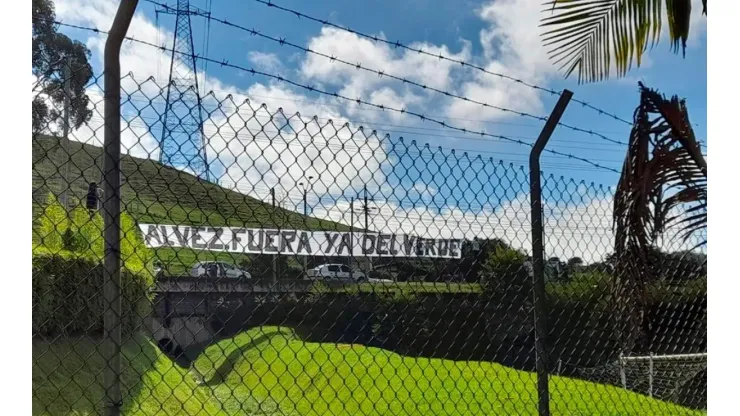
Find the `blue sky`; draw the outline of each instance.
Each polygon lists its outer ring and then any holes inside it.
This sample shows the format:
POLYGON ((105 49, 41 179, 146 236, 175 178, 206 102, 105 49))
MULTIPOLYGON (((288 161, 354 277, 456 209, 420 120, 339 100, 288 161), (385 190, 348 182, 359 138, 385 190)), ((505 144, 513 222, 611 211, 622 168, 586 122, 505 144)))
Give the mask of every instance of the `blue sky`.
MULTIPOLYGON (((420 41, 438 45, 448 45, 454 53, 462 48, 462 39, 469 40, 473 58, 483 55, 478 33, 488 27, 475 11, 487 2, 479 1, 440 1, 432 8, 422 1, 380 1, 352 2, 334 1, 312 2, 310 7, 299 1, 283 0, 277 4, 369 34, 383 33, 387 39, 409 43, 420 41)), ((574 81, 564 81, 556 75, 542 85, 557 90, 567 88, 575 93, 574 98, 586 101, 630 121, 638 99, 637 80, 666 93, 676 94, 687 99, 698 138, 706 138, 706 45, 702 27, 695 34, 699 39, 690 45, 686 59, 669 51, 668 42, 663 42, 650 51, 648 66, 631 71, 626 79, 580 86, 574 81)), ((320 24, 303 20, 253 1, 216 1, 211 8, 214 15, 305 46, 319 33, 320 24)), ((218 24, 212 24, 209 56, 225 57, 231 61, 248 63, 248 52, 275 54, 288 69, 297 66, 296 61, 305 58, 301 52, 218 24)), ((549 148, 597 161, 619 170, 624 150, 592 136, 561 129, 553 136, 549 148)), ((629 132, 627 126, 573 103, 564 114, 563 122, 589 130, 598 131, 613 139, 626 142, 629 132)), ((616 174, 591 170, 589 166, 555 157, 546 157, 554 165, 573 165, 574 169, 565 168, 551 169, 553 173, 608 184, 616 182, 616 174)), ((532 120, 514 118, 500 121, 523 125, 490 124, 486 131, 498 134, 535 138, 542 124, 532 120)), ((490 151, 490 146, 475 140, 452 140, 431 136, 406 134, 407 138, 451 148, 490 151)), ((234 70, 211 65, 210 72, 218 78, 238 85, 247 81, 234 70)), ((482 154, 507 161, 525 161, 524 156, 514 156, 510 153, 521 153, 520 144, 497 148, 499 157, 492 153, 482 154)), ((206 22, 196 17, 193 21, 196 34, 195 44, 200 45, 206 22)), ((543 108, 537 115, 546 115, 556 101, 556 97, 542 96, 543 108)), ((151 12, 153 5, 142 3, 141 10, 151 12)), ((206 7, 206 0, 192 2, 195 6, 206 7)), ((165 24, 171 27, 174 20, 170 17, 165 24)), ((451 131, 448 136, 461 136, 451 131)), ((385 130, 404 130, 389 127, 385 130)), ((400 134, 389 132, 394 137, 400 134)))
MULTIPOLYGON (((351 140, 359 154, 350 154, 323 167, 317 190, 311 196, 314 213, 336 218, 335 209, 346 211, 346 199, 367 184, 379 203, 393 212, 423 209, 433 222, 458 210, 480 222, 479 211, 494 213, 513 206, 526 192, 526 177, 520 167, 527 164, 529 147, 467 135, 407 116, 360 108, 266 78, 210 63, 207 68, 199 64, 202 85, 223 100, 227 92, 239 99, 249 98, 253 104, 266 103, 272 113, 280 106, 288 113, 300 112, 302 116, 345 122, 391 136, 380 142, 351 140), (418 157, 418 151, 398 154, 388 150, 409 147, 414 139, 420 148, 429 143, 428 158, 418 157), (496 163, 468 162, 461 154, 467 150, 472 160, 479 155, 496 163)), ((637 80, 666 93, 686 98, 697 136, 706 142, 706 23, 696 5, 686 59, 670 52, 666 39, 649 52, 644 67, 630 71, 626 78, 579 86, 574 78, 565 81, 548 60, 539 40, 540 0, 436 1, 433 7, 419 0, 347 2, 341 1, 304 2, 293 0, 280 0, 275 3, 352 29, 409 45, 422 44, 423 48, 556 90, 569 88, 577 98, 630 121, 639 99, 637 80)), ((388 106, 412 110, 463 128, 534 142, 543 124, 539 121, 503 114, 359 71, 215 22, 210 25, 207 55, 214 59, 279 75, 287 79, 388 106)), ((212 16, 337 57, 476 100, 540 116, 547 116, 558 98, 495 77, 398 50, 308 21, 252 1, 213 0, 212 16)), ((288 201, 299 200, 296 185, 300 180, 291 166, 321 158, 322 152, 292 155, 293 146, 274 150, 275 157, 257 166, 259 157, 269 158, 257 137, 249 144, 219 137, 219 174, 228 173, 236 188, 262 198, 275 183, 285 184, 288 201), (227 151, 250 153, 252 157, 223 156, 227 151), (287 165, 278 170, 269 164, 278 160, 287 165)), ((558 127, 547 148, 589 160, 619 171, 626 147, 604 141, 598 137, 558 127)), ((115 1, 57 0, 58 20, 107 30, 115 10, 115 1)), ((167 82, 168 57, 155 49, 139 45, 126 44, 122 58, 123 73, 131 71, 139 81, 153 75, 161 86, 167 82)), ((542 163, 544 172, 579 182, 615 185, 619 175, 572 159, 546 154, 542 163)), ((629 126, 571 102, 561 122, 624 142, 628 140, 629 126)), ((175 16, 161 14, 157 20, 153 5, 141 0, 129 36, 170 46, 175 16)), ((80 30, 62 29, 90 46, 96 71, 101 69, 104 37, 80 30)), ((597 200, 604 194, 586 187, 572 194, 546 190, 552 201, 571 202, 597 200)), ((160 135, 161 126, 152 125, 131 137, 149 151, 160 135)), ((202 17, 191 17, 196 53, 205 54, 203 46, 206 24, 202 17)), ((193 0, 192 5, 205 9, 207 0, 193 0)), ((205 122, 215 132, 219 117, 205 122)), ((341 133, 333 146, 342 145, 341 133)))

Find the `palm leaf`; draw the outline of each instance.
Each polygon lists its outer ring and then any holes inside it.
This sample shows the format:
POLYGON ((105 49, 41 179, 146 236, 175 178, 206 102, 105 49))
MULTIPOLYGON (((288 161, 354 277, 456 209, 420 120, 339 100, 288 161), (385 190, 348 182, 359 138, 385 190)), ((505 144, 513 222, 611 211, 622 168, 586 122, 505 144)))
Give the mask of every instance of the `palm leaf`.
POLYGON ((643 289, 648 281, 658 278, 655 274, 660 272, 651 259, 651 252, 657 249, 662 238, 670 232, 685 242, 703 232, 707 224, 707 167, 693 133, 684 101, 674 97, 670 100, 640 84, 641 94, 640 104, 635 111, 633 128, 630 135, 627 153, 614 199, 613 220, 615 231, 615 254, 617 261, 617 268, 614 298, 618 305, 623 318, 619 332, 624 342, 623 346, 629 350, 639 335, 635 331, 641 327, 640 322, 643 289))
MULTIPOLYGON (((593 82, 609 78, 613 63, 618 76, 624 76, 631 68, 634 60, 639 68, 641 64, 643 53, 659 41, 663 20, 663 1, 667 14, 671 48, 674 52, 685 51, 688 36, 691 10, 691 0, 550 0, 545 3, 546 8, 540 26, 547 29, 542 35, 543 43, 549 50, 548 54, 555 65, 569 77, 577 68, 579 82, 593 82)), ((706 0, 702 3, 706 15, 706 0)))

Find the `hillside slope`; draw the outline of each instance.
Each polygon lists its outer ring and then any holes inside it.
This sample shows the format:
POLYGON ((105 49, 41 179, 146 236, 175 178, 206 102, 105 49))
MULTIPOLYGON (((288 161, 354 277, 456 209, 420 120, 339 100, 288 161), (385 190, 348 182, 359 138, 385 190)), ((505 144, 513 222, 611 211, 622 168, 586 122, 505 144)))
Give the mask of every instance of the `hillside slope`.
MULTIPOLYGON (((122 207, 139 223, 253 227, 258 228, 286 228, 316 230, 348 230, 344 225, 304 216, 298 213, 272 206, 259 200, 199 179, 192 175, 160 164, 151 160, 122 155, 122 207)), ((63 164, 66 159, 66 153, 60 145, 59 139, 47 136, 38 136, 32 138, 33 204, 35 220, 49 192, 60 195, 65 187, 62 181, 63 164)), ((89 182, 94 181, 100 183, 102 178, 103 148, 71 141, 69 151, 71 158, 69 185, 72 197, 84 202, 89 182)), ((227 253, 195 253, 190 250, 176 253, 168 249, 157 250, 157 254, 163 262, 181 263, 186 266, 196 258, 233 257, 227 253)))
MULTIPOLYGON (((305 342, 296 337, 289 328, 260 327, 222 341, 209 347, 196 361, 195 368, 204 381, 200 385, 193 380, 193 373, 176 366, 148 341, 142 338, 132 340, 124 346, 124 414, 230 415, 253 414, 276 415, 483 415, 536 415, 536 378, 533 373, 518 371, 495 363, 407 357, 384 350, 356 345, 305 342)), ((33 383, 43 386, 33 391, 33 413, 67 414, 71 411, 89 415, 97 410, 103 393, 100 374, 103 364, 92 339, 81 339, 69 344, 34 344, 33 383)), ((618 388, 553 375, 550 382, 552 415, 698 415, 702 413, 657 400, 618 388)))

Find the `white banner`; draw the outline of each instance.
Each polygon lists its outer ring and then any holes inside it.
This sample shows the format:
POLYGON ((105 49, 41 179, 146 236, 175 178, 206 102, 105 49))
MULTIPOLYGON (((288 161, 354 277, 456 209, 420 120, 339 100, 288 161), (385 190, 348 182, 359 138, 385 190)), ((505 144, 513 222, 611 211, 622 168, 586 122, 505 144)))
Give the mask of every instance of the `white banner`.
POLYGON ((406 235, 375 233, 352 233, 346 232, 257 229, 230 227, 207 227, 139 224, 147 247, 154 248, 167 247, 180 248, 184 247, 200 250, 255 254, 281 254, 306 256, 401 257, 453 258, 461 258, 461 239, 429 239, 406 235))

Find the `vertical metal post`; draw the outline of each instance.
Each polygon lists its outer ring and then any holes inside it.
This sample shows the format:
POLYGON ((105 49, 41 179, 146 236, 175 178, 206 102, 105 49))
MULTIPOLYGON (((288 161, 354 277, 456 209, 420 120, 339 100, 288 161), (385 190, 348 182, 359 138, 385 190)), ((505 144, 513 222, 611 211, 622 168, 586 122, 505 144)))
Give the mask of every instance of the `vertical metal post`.
POLYGON ((649 355, 649 397, 653 398, 653 382, 654 378, 653 374, 654 368, 653 354, 651 352, 649 355))
MULTIPOLYGON (((307 221, 308 212, 307 207, 307 189, 306 187, 311 185, 305 185, 303 191, 303 200, 304 210, 303 208, 304 214, 304 224, 306 220, 307 221)), ((307 264, 308 256, 304 256, 303 259, 303 273, 304 277, 307 276, 307 264)))
POLYGON ((104 346, 103 355, 106 363, 103 376, 105 395, 104 403, 106 416, 118 416, 122 405, 121 386, 121 304, 120 291, 121 287, 120 264, 120 148, 121 144, 120 137, 121 130, 120 55, 121 46, 135 12, 139 0, 121 0, 107 39, 104 52, 104 164, 103 168, 104 180, 104 198, 103 206, 105 251, 104 264, 104 346))
MULTIPOLYGON (((368 221, 369 209, 368 204, 367 189, 366 184, 363 189, 364 199, 363 205, 364 221, 364 234, 367 235, 368 231, 368 221)), ((369 277, 369 272, 372 267, 372 260, 371 256, 367 255, 366 258, 366 265, 365 278, 369 277)), ((363 247, 365 241, 366 237, 363 240, 363 247)))
POLYGON ((63 124, 63 136, 62 138, 64 154, 62 159, 64 168, 62 182, 63 189, 62 196, 62 202, 66 210, 69 211, 69 194, 70 182, 69 184, 71 157, 69 147, 70 113, 71 101, 71 79, 72 73, 69 58, 64 58, 64 69, 63 74, 64 80, 63 93, 64 91, 63 124))
MULTIPOLYGON (((277 268, 278 264, 276 255, 272 255, 272 282, 274 285, 277 281, 277 268)), ((276 207, 275 189, 274 187, 270 189, 271 196, 271 200, 273 208, 273 221, 275 216, 274 211, 276 207)))
POLYGON ((550 416, 547 359, 547 334, 544 273, 544 254, 542 212, 540 156, 558 123, 572 96, 572 92, 564 90, 535 143, 530 154, 530 182, 532 237, 532 253, 533 267, 535 338, 538 403, 538 411, 540 416, 550 416))
POLYGON ((350 278, 353 279, 353 270, 352 265, 353 263, 354 245, 354 197, 351 197, 350 208, 350 233, 349 237, 350 243, 350 250, 349 257, 348 261, 350 270, 350 278))
POLYGON ((620 354, 619 359, 620 373, 620 377, 622 385, 625 390, 627 389, 627 382, 626 378, 625 361, 626 361, 621 353, 620 354))

